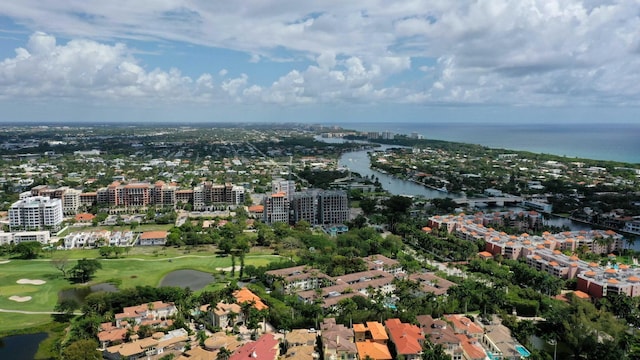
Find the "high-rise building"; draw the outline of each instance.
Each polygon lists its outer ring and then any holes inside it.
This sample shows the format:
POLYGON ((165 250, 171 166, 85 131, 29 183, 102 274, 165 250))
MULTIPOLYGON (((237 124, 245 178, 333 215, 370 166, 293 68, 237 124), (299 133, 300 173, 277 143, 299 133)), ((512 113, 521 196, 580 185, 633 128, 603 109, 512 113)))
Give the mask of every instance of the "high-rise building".
POLYGON ((264 210, 264 222, 270 224, 278 222, 289 222, 289 212, 290 208, 288 198, 284 192, 277 192, 279 193, 270 194, 265 197, 264 210))
POLYGON ((81 205, 80 197, 81 191, 74 189, 68 189, 63 193, 62 198, 63 212, 64 214, 73 215, 77 214, 79 209, 81 205))
POLYGON ((349 220, 349 212, 348 199, 346 191, 340 190, 332 190, 328 191, 323 191, 318 194, 318 223, 323 225, 336 224, 343 224, 349 220))
POLYGON ((10 227, 12 231, 17 230, 25 230, 58 229, 63 220, 63 211, 61 199, 52 199, 48 197, 38 196, 26 198, 18 201, 13 204, 9 210, 9 215, 10 227))
POLYGON ((294 193, 292 197, 291 207, 292 211, 292 222, 296 223, 302 220, 306 221, 313 225, 317 225, 317 193, 309 190, 307 191, 294 193))
POLYGON ((296 191, 295 182, 291 180, 277 179, 272 181, 272 192, 275 193, 280 193, 280 192, 284 193, 289 201, 291 201, 294 192, 296 191))

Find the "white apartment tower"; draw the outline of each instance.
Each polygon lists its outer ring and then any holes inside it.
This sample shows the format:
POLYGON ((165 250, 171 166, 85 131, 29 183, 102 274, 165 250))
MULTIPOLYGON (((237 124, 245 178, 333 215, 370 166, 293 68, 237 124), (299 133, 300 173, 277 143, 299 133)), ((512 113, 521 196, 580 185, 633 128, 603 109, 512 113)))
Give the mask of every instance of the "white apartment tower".
POLYGON ((10 227, 12 231, 17 230, 29 230, 58 229, 63 219, 63 214, 62 201, 59 199, 52 199, 48 197, 40 196, 26 198, 18 201, 13 204, 9 210, 9 215, 10 227))
POLYGON ((272 181, 272 192, 275 193, 280 193, 280 192, 284 193, 289 201, 291 201, 294 193, 296 189, 295 182, 291 180, 276 179, 272 181))

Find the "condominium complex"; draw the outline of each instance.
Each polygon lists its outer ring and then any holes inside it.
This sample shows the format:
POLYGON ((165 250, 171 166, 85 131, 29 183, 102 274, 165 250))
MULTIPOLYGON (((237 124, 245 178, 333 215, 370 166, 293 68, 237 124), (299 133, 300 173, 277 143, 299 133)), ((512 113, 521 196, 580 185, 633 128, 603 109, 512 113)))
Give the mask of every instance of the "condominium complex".
POLYGON ((54 199, 44 196, 28 196, 14 203, 9 210, 9 224, 12 231, 21 230, 57 230, 63 220, 63 216, 62 203, 60 199, 54 199))
POLYGON ((524 259, 529 266, 557 277, 567 279, 577 278, 577 289, 595 298, 605 297, 608 293, 625 294, 629 296, 640 296, 640 269, 630 267, 624 264, 617 264, 612 252, 621 250, 623 245, 623 237, 611 230, 593 230, 569 231, 553 234, 545 232, 540 236, 523 233, 519 235, 507 235, 484 225, 485 215, 461 215, 433 216, 429 221, 430 228, 443 228, 460 238, 472 241, 479 240, 485 241, 485 251, 479 254, 486 259, 498 255, 508 259, 524 259), (603 254, 609 254, 609 262, 603 266, 597 263, 581 260, 576 254, 578 249, 603 254))
POLYGON ((296 223, 302 220, 309 222, 312 225, 328 225, 343 224, 349 220, 349 210, 347 192, 340 190, 336 191, 332 190, 316 190, 318 189, 299 192, 295 192, 289 195, 283 191, 270 194, 265 197, 263 218, 266 223, 283 222, 289 222, 296 223))
POLYGON ((180 189, 174 184, 168 184, 162 181, 158 181, 152 184, 147 182, 137 182, 124 184, 119 181, 115 181, 108 186, 100 189, 95 192, 85 192, 67 187, 51 188, 46 185, 37 186, 31 189, 31 196, 46 196, 61 200, 64 214, 71 215, 77 214, 82 207, 89 207, 95 205, 106 206, 114 208, 143 207, 152 205, 173 207, 181 203, 191 203, 194 210, 205 210, 209 206, 232 205, 239 205, 245 202, 245 188, 228 183, 224 184, 214 184, 210 182, 204 182, 192 189, 180 189))

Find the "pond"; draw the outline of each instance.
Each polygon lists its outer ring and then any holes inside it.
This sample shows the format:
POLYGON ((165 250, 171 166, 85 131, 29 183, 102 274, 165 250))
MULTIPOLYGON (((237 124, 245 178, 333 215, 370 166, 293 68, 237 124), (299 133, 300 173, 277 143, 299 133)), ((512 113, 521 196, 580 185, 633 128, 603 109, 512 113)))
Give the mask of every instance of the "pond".
POLYGON ((90 294, 96 292, 117 292, 118 288, 114 285, 109 283, 100 283, 94 285, 63 290, 58 295, 60 301, 65 300, 73 300, 81 304, 83 304, 86 297, 90 294))
POLYGON ((192 290, 199 290, 211 283, 215 281, 215 277, 212 274, 200 271, 192 270, 177 270, 167 274, 161 281, 160 286, 174 286, 184 288, 188 287, 192 290))
POLYGON ((46 339, 47 334, 43 332, 42 333, 19 335, 5 337, 0 339, 0 359, 25 360, 30 360, 34 359, 39 343, 46 339))

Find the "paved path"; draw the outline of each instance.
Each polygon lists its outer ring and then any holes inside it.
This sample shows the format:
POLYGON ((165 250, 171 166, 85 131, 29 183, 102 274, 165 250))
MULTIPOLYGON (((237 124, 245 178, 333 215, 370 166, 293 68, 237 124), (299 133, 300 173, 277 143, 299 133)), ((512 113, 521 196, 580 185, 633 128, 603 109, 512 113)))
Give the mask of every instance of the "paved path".
MULTIPOLYGON (((16 310, 4 309, 0 309, 0 313, 15 313, 33 315, 62 315, 67 313, 61 312, 57 312, 53 311, 49 312, 45 311, 28 311, 16 310)), ((79 312, 74 312, 73 315, 82 315, 85 313, 79 312)))

